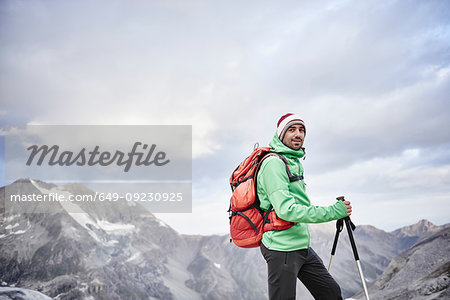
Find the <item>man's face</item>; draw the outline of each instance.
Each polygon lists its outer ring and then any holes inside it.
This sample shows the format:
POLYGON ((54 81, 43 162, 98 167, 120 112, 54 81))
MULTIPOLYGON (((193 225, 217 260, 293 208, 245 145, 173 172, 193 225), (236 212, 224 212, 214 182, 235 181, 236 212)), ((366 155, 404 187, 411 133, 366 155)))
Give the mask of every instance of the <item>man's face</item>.
POLYGON ((304 141, 305 135, 305 130, 303 125, 297 124, 299 125, 293 125, 289 127, 284 136, 282 141, 284 145, 285 145, 290 148, 295 150, 299 150, 302 146, 304 141))

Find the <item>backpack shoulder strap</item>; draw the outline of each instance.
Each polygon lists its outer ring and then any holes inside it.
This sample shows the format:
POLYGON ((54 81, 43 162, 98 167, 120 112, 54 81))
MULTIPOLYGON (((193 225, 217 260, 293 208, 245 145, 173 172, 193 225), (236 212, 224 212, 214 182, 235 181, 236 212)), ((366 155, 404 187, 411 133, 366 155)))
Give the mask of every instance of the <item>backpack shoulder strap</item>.
MULTIPOLYGON (((274 156, 277 157, 282 160, 285 164, 287 174, 289 178, 289 181, 292 182, 302 180, 305 178, 302 176, 293 176, 290 170, 288 163, 286 159, 283 155, 280 154, 275 152, 270 151, 264 155, 259 162, 254 174, 255 188, 255 197, 256 195, 255 203, 256 207, 261 210, 259 207, 259 200, 256 189, 257 189, 257 174, 261 165, 264 160, 270 156, 274 156)), ((268 214, 273 208, 271 204, 269 208, 267 211, 267 216, 268 218, 268 214)))
POLYGON ((280 159, 285 163, 286 171, 288 175, 290 182, 292 182, 305 179, 303 175, 299 176, 293 176, 290 170, 288 162, 284 156, 278 153, 274 152, 269 152, 269 153, 265 155, 262 159, 260 163, 261 164, 264 159, 270 156, 274 156, 279 158, 280 159))

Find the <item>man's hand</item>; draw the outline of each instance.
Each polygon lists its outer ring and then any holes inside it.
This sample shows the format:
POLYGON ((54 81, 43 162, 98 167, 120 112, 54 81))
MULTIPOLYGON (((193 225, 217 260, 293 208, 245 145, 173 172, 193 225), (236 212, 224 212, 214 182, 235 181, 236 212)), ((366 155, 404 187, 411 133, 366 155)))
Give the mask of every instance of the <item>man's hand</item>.
POLYGON ((350 216, 352 211, 352 206, 350 204, 352 203, 349 201, 344 200, 343 203, 345 204, 347 211, 347 215, 350 216))

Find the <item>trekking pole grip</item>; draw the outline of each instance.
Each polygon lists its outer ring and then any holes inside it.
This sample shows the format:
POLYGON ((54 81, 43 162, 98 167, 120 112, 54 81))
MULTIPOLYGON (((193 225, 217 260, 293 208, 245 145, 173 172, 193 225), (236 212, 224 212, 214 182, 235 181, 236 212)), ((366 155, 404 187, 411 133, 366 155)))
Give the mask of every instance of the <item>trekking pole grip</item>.
MULTIPOLYGON (((345 197, 344 196, 340 196, 336 198, 339 202, 340 201, 344 202, 345 201, 345 197)), ((345 217, 342 219, 346 220, 349 219, 349 216, 345 217)))

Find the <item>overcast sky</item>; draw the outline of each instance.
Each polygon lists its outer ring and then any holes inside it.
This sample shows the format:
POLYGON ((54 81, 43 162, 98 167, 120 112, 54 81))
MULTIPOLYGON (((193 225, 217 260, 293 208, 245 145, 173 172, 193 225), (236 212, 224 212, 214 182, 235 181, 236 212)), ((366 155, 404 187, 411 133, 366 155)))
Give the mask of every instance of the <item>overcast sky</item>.
POLYGON ((343 195, 353 203, 355 224, 370 224, 385 230, 392 230, 425 218, 437 224, 450 223, 450 1, 143 1, 49 1, 2 0, 0 6, 0 125, 3 132, 9 132, 12 126, 31 124, 164 124, 193 125, 193 214, 157 214, 180 233, 226 233, 228 229, 227 210, 231 193, 228 183, 229 174, 252 149, 255 141, 267 146, 275 131, 278 118, 289 111, 304 117, 307 130, 306 142, 305 179, 313 205, 332 205, 336 196, 343 195))

